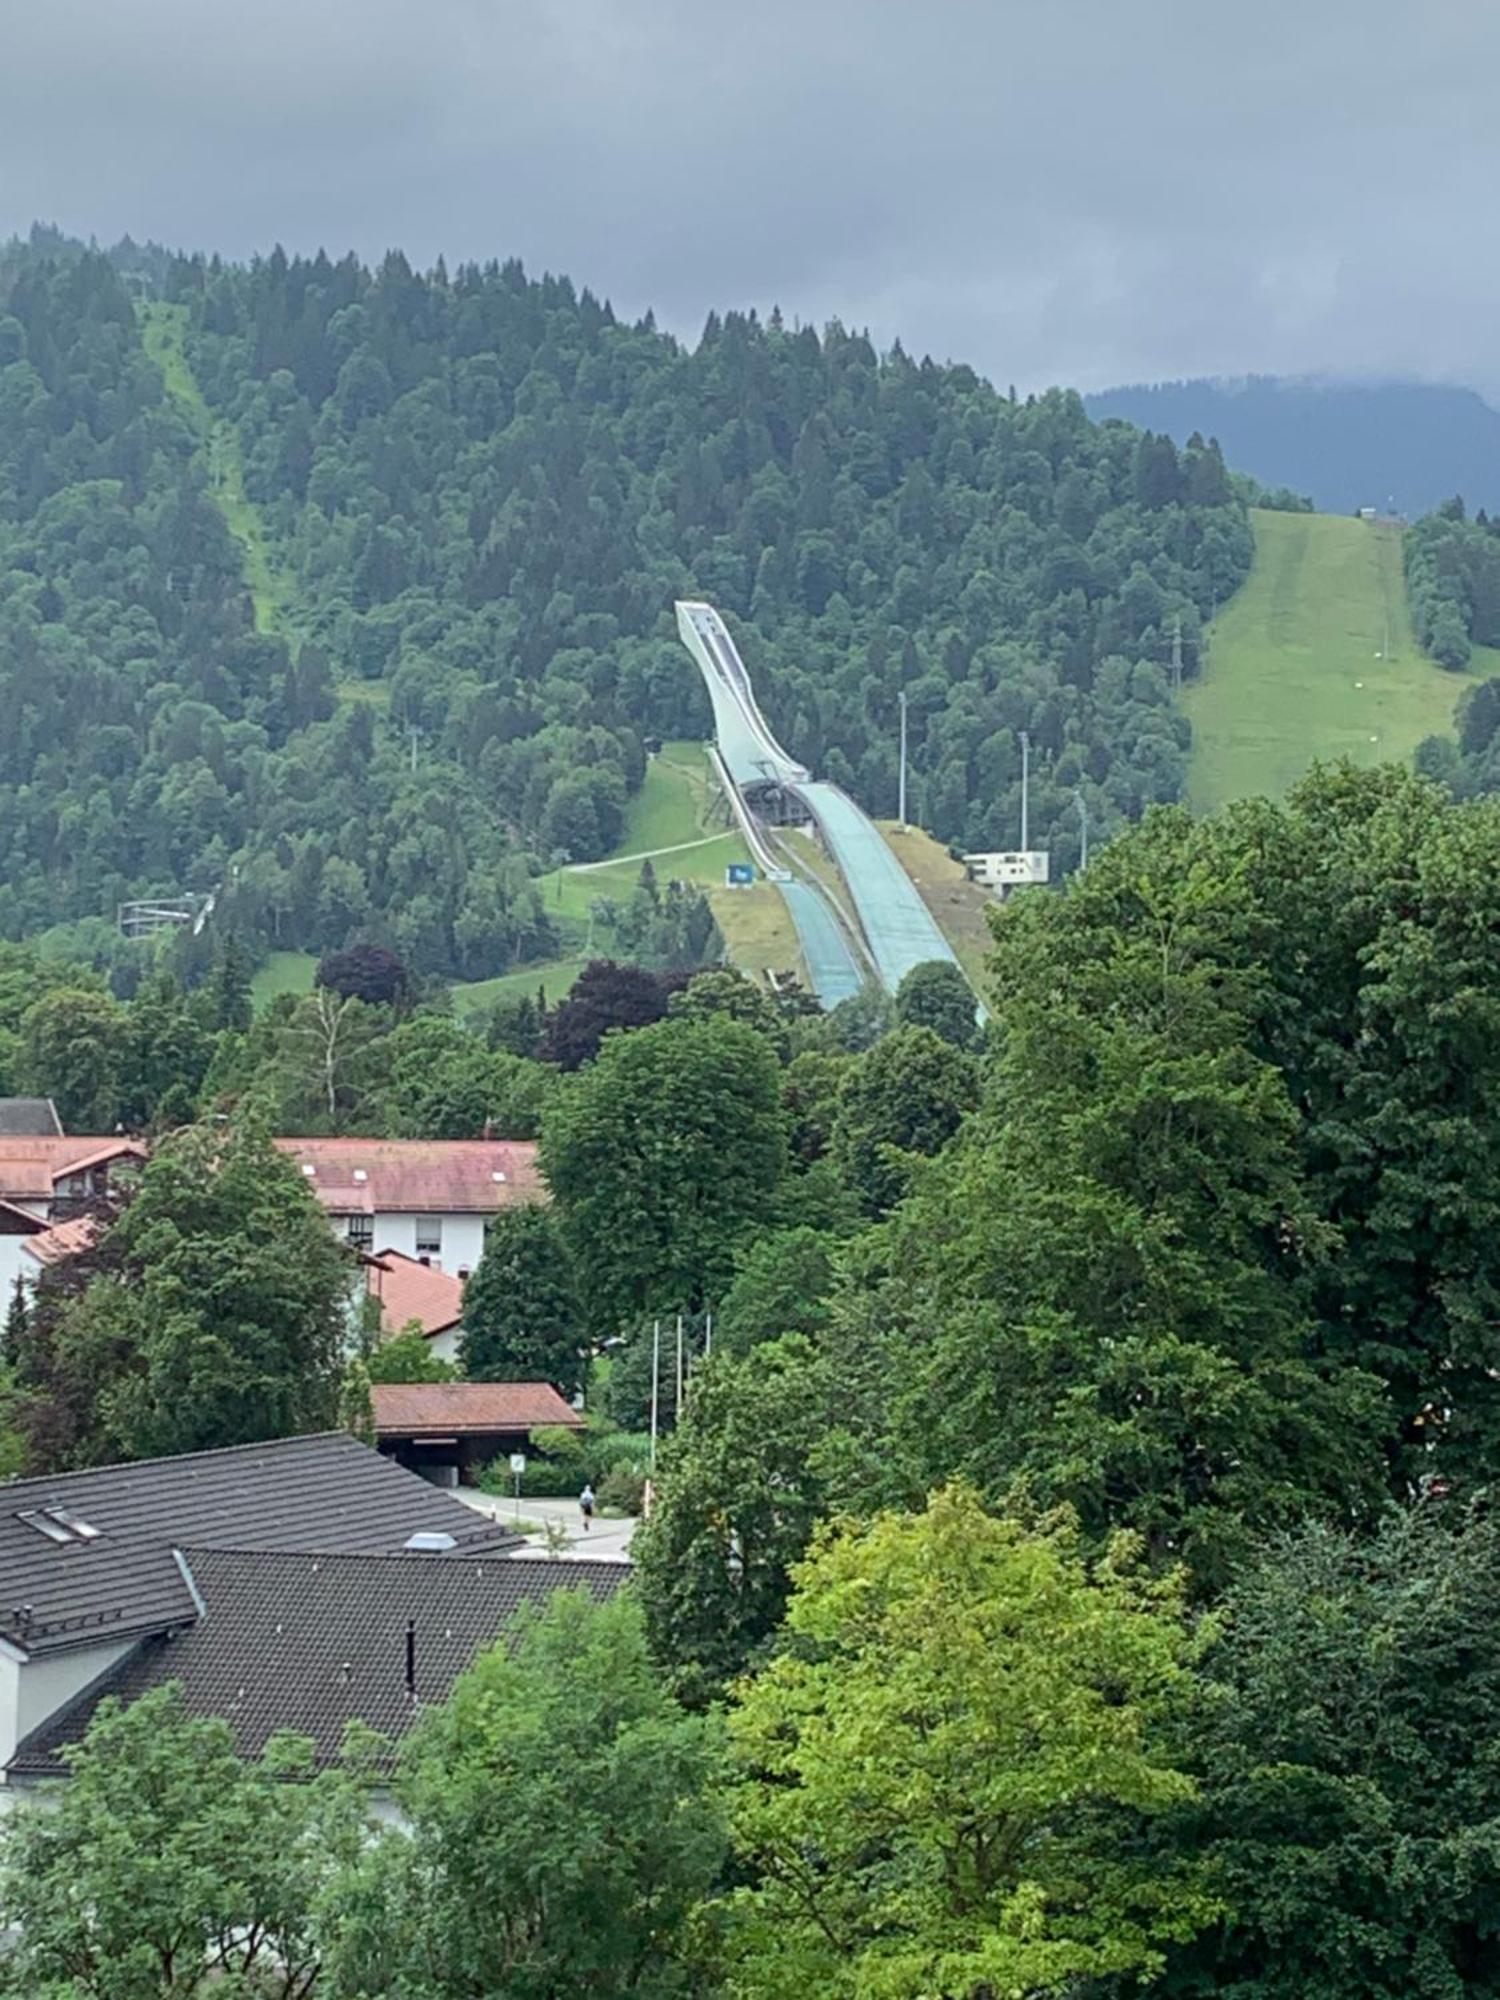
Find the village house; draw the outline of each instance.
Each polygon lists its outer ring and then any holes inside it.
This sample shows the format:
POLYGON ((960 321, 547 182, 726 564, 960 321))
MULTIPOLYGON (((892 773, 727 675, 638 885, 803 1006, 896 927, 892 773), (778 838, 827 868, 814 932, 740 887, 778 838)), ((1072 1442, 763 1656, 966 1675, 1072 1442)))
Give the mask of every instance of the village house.
MULTIPOLYGON (((385 1330, 395 1332, 411 1317, 420 1319, 444 1359, 455 1357, 460 1288, 482 1255, 489 1223, 504 1208, 547 1199, 534 1143, 490 1140, 444 1141, 286 1137, 274 1141, 297 1165, 339 1236, 368 1257, 392 1259, 370 1280, 369 1289, 387 1303, 401 1292, 420 1301, 412 1312, 381 1311, 385 1330), (395 1261, 450 1278, 453 1286, 426 1285, 395 1261)), ((48 1264, 83 1247, 88 1235, 77 1231, 42 1236, 58 1224, 72 1222, 111 1192, 122 1169, 144 1163, 146 1145, 129 1137, 70 1136, 52 1133, 0 1134, 0 1312, 19 1276, 30 1282, 48 1264)))
POLYGON ((145 1156, 143 1144, 125 1137, 67 1136, 57 1133, 13 1134, 0 1134, 0 1301, 8 1300, 18 1275, 34 1278, 41 1265, 60 1253, 55 1239, 38 1257, 27 1255, 29 1246, 55 1225, 74 1221, 93 1203, 107 1198, 122 1171, 139 1167, 145 1156))
POLYGON ((311 1736, 320 1762, 335 1760, 346 1723, 358 1719, 396 1741, 425 1705, 441 1701, 480 1649, 499 1635, 518 1608, 567 1586, 608 1597, 629 1574, 621 1564, 514 1558, 518 1536, 346 1435, 333 1433, 13 1482, 0 1486, 0 1773, 7 1788, 65 1774, 62 1750, 80 1739, 105 1695, 133 1699, 168 1680, 180 1683, 189 1711, 228 1719, 243 1754, 256 1755, 279 1728, 311 1736))
POLYGON ((446 1141, 287 1137, 274 1143, 294 1160, 339 1233, 357 1250, 372 1254, 393 1251, 464 1280, 479 1263, 489 1225, 500 1210, 547 1199, 534 1142, 488 1140, 446 1141))
POLYGON ((464 1290, 464 1280, 424 1261, 391 1249, 364 1257, 365 1293, 378 1303, 380 1335, 389 1339, 412 1327, 422 1335, 433 1358, 457 1363, 464 1290))

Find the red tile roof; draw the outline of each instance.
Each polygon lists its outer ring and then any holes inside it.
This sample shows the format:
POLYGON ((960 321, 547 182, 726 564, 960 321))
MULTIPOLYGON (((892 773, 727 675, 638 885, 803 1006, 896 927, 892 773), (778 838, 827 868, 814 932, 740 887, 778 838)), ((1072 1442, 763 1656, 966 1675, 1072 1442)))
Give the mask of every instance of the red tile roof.
POLYGON ((276 1139, 277 1148, 296 1159, 323 1206, 334 1213, 493 1213, 503 1208, 547 1199, 533 1142, 480 1140, 442 1141, 296 1137, 276 1139))
POLYGON ((23 1252, 44 1265, 51 1265, 77 1254, 91 1245, 97 1233, 97 1222, 93 1217, 80 1216, 51 1226, 28 1238, 22 1246, 23 1252))
POLYGON ((0 1200, 19 1202, 51 1202, 55 1182, 65 1176, 119 1156, 143 1157, 143 1149, 134 1141, 118 1137, 108 1138, 96 1136, 32 1137, 0 1136, 0 1200))
POLYGON ((419 1322, 422 1333, 430 1338, 455 1326, 460 1321, 464 1286, 461 1279, 399 1252, 386 1249, 366 1259, 367 1291, 381 1302, 381 1326, 388 1335, 397 1335, 412 1319, 419 1322))
POLYGON ((435 1384, 373 1384, 372 1393, 376 1437, 396 1437, 432 1433, 454 1435, 529 1430, 546 1426, 582 1427, 583 1417, 548 1383, 459 1382, 435 1384))

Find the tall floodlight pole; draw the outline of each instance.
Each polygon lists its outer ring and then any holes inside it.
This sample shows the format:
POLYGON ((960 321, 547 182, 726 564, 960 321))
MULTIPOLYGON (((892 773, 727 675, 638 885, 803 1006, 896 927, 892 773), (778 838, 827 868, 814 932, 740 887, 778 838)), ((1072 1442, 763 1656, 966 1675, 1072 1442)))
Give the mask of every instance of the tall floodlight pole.
POLYGON ((656 1467, 659 1407, 660 1322, 658 1318, 653 1325, 652 1381, 650 1405, 650 1462, 653 1475, 656 1467))
POLYGON ((902 690, 898 696, 900 716, 900 737, 898 803, 898 828, 905 830, 906 815, 907 744, 908 740, 907 695, 902 690))
POLYGON ((676 1323, 676 1364, 675 1387, 674 1420, 680 1422, 684 1382, 683 1322, 682 1315, 678 1313, 676 1323))
POLYGON ((1023 729, 1019 734, 1022 756, 1022 770, 1020 848, 1023 853, 1029 851, 1029 733, 1023 729))
POLYGON ((1081 823, 1081 848, 1079 872, 1086 870, 1088 859, 1088 811, 1086 797, 1080 788, 1075 794, 1081 823))

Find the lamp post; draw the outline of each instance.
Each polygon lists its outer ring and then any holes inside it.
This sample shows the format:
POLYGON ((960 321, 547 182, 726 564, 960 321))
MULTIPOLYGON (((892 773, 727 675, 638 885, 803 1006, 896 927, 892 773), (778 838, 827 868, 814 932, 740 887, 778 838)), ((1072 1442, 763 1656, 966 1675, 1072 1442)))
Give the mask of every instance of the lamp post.
POLYGON ((906 795, 908 723, 907 718, 907 696, 904 690, 898 694, 900 721, 899 778, 898 783, 898 829, 904 831, 906 824, 906 795))
POLYGON ((1020 848, 1022 852, 1029 852, 1029 733, 1022 729, 1019 734, 1022 756, 1022 770, 1020 848))

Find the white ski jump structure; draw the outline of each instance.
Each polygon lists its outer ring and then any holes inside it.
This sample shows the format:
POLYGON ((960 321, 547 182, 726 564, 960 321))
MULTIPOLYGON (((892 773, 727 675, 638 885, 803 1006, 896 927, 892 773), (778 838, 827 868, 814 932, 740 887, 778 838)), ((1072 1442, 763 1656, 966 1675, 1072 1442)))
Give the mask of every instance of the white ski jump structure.
POLYGON ((675 606, 679 633, 703 675, 713 709, 715 733, 713 751, 734 815, 762 872, 779 886, 796 926, 815 992, 826 1007, 861 990, 868 966, 881 986, 892 993, 916 963, 957 959, 915 887, 876 826, 838 785, 814 780, 809 770, 783 750, 759 709, 747 669, 721 616, 705 602, 681 601, 675 606), (792 817, 811 822, 847 884, 854 914, 852 923, 819 882, 796 875, 769 840, 758 810, 774 799, 792 817))

